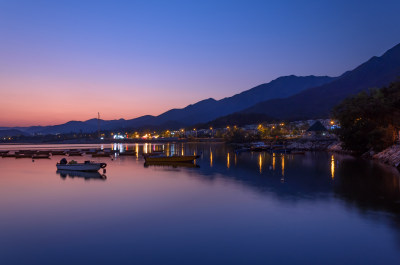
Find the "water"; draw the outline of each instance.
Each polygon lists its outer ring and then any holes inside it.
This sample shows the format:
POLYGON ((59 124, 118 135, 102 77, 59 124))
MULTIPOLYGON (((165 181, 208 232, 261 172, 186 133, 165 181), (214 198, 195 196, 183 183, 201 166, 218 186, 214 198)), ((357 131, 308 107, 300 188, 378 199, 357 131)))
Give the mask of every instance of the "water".
MULTIPOLYGON (((55 157, 49 160, 38 160, 7 158, 0 159, 0 264, 369 264, 398 264, 400 256, 400 207, 399 173, 392 168, 346 156, 324 153, 308 153, 304 155, 272 155, 264 153, 246 153, 236 154, 225 144, 166 144, 162 145, 104 145, 105 148, 135 149, 140 152, 163 149, 169 153, 202 154, 195 167, 177 167, 145 166, 142 157, 101 158, 97 160, 108 163, 106 177, 56 173, 55 163, 62 157, 55 157)), ((69 148, 64 146, 42 146, 42 148, 69 148)), ((33 147, 12 146, 16 149, 28 149, 33 147)))

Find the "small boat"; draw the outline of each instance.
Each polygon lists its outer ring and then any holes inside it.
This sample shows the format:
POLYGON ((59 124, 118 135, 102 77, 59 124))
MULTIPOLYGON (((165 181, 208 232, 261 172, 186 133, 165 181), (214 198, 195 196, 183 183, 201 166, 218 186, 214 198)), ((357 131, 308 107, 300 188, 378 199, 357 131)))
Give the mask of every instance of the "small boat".
POLYGON ((196 159, 200 157, 199 155, 183 156, 173 155, 175 156, 167 156, 163 154, 162 155, 158 155, 146 156, 144 158, 146 162, 192 162, 196 159))
POLYGON ((136 152, 134 151, 128 151, 120 153, 119 152, 119 156, 136 156, 136 152))
POLYGON ((191 168, 199 168, 200 166, 193 163, 181 162, 145 162, 144 165, 145 169, 146 168, 150 166, 170 167, 176 168, 180 167, 191 168))
POLYGON ((110 153, 102 152, 104 153, 100 153, 92 154, 92 157, 110 157, 111 155, 111 153, 110 153))
POLYGON ((257 143, 252 143, 254 144, 250 147, 250 151, 255 152, 259 152, 266 151, 269 147, 263 142, 255 142, 257 143))
POLYGON ((164 155, 164 152, 162 151, 152 151, 154 152, 146 153, 142 153, 142 155, 145 159, 145 157, 154 156, 164 155))
POLYGON ((85 163, 79 163, 73 160, 69 162, 64 158, 62 159, 61 159, 59 163, 56 164, 58 170, 63 170, 82 171, 97 171, 101 168, 104 168, 108 165, 105 163, 99 163, 88 161, 83 162, 85 163))
POLYGON ((55 151, 51 151, 51 153, 53 156, 58 155, 65 155, 65 151, 59 150, 53 150, 55 151))
POLYGON ((0 155, 4 158, 7 157, 16 157, 16 154, 12 153, 8 153, 0 155))
POLYGON ((32 159, 46 159, 50 158, 50 155, 48 154, 36 154, 32 156, 32 159))
POLYGON ((92 150, 85 151, 85 155, 86 154, 90 155, 95 154, 99 152, 99 150, 95 150, 91 149, 92 150))
POLYGON ((15 154, 15 157, 18 158, 32 158, 33 154, 15 154))
POLYGON ((35 153, 38 154, 50 154, 50 151, 48 150, 39 150, 35 153))
POLYGON ((68 156, 82 156, 82 152, 78 151, 73 151, 71 152, 72 151, 68 152, 68 156))

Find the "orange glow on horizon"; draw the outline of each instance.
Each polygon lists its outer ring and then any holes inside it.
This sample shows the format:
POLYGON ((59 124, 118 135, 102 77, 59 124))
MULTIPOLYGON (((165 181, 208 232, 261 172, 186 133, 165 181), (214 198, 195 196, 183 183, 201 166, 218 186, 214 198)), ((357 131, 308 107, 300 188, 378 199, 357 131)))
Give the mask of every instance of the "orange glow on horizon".
POLYGON ((157 92, 157 98, 151 93, 140 93, 140 98, 136 95, 145 88, 138 88, 130 84, 121 84, 108 82, 100 83, 79 80, 55 80, 52 76, 45 80, 31 78, 3 77, 0 84, 0 113, 8 113, 0 118, 0 127, 29 126, 42 126, 63 124, 69 121, 84 121, 97 118, 97 112, 101 113, 101 119, 107 120, 122 119, 133 119, 145 115, 159 115, 173 108, 182 108, 203 98, 198 95, 187 95, 191 93, 180 93, 171 98, 168 90, 157 92))

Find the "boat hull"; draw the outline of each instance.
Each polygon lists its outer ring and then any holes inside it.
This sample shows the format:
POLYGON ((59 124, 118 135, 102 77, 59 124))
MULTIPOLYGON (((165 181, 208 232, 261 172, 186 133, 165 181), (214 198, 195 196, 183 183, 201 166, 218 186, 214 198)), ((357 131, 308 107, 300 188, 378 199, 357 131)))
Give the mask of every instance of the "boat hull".
POLYGON ((145 157, 145 161, 148 162, 192 162, 196 159, 200 157, 198 156, 148 156, 150 157, 145 157))

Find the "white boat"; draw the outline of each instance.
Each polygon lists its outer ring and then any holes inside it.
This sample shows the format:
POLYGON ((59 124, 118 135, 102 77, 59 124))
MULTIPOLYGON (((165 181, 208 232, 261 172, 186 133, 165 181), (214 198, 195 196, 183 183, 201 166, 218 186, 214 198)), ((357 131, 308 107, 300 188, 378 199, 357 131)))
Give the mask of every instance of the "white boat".
POLYGON ((67 161, 64 157, 60 162, 56 164, 58 170, 62 170, 81 171, 98 171, 100 168, 104 168, 108 165, 105 163, 99 163, 88 161, 83 162, 85 163, 78 163, 72 160, 68 164, 67 161))

